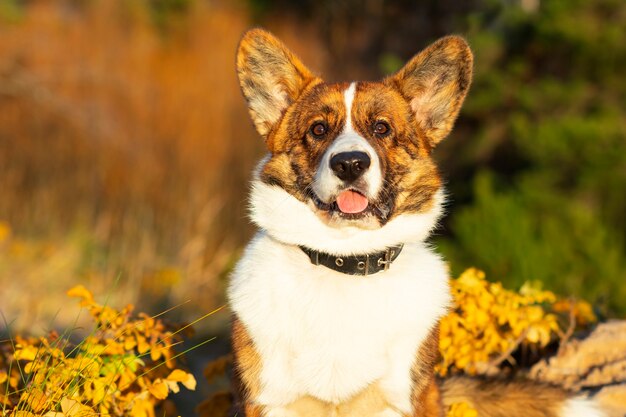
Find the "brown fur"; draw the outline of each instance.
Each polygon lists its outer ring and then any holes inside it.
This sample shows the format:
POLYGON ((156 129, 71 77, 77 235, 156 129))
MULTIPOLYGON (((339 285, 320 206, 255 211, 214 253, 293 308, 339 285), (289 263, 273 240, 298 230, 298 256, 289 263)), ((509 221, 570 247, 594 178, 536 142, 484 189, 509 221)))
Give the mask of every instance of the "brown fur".
POLYGON ((259 29, 254 29, 247 32, 240 42, 237 57, 237 67, 240 83, 244 96, 248 99, 250 114, 260 134, 265 137, 280 118, 282 112, 297 99, 306 86, 316 80, 312 73, 277 39, 269 33, 259 29))
POLYGON ((386 185, 384 193, 393 203, 393 211, 389 219, 398 214, 409 212, 422 212, 430 209, 432 198, 441 185, 441 180, 435 165, 431 158, 431 147, 429 139, 418 127, 412 110, 402 95, 392 87, 379 83, 359 83, 355 99, 353 122, 356 131, 369 140, 380 156, 386 185), (370 126, 377 120, 386 120, 392 127, 392 132, 384 138, 378 138, 372 134, 370 126))
MULTIPOLYGON (((261 358, 254 346, 254 344, 247 331, 243 323, 235 317, 232 322, 231 337, 232 348, 234 355, 234 386, 235 400, 233 405, 235 409, 242 409, 244 404, 249 404, 248 400, 257 397, 260 392, 260 385, 259 376, 261 372, 261 358)), ((249 417, 254 417, 260 414, 260 410, 255 410, 250 406, 246 406, 245 415, 249 417)))
POLYGON ((411 372, 413 382, 412 399, 412 405, 414 412, 414 416, 435 417, 439 417, 443 411, 438 386, 436 382, 434 368, 439 359, 439 324, 430 333, 418 351, 411 372))
POLYGON ((266 183, 278 185, 302 201, 309 197, 306 192, 312 182, 316 167, 327 146, 339 133, 346 116, 343 107, 343 90, 347 88, 347 84, 336 84, 332 85, 318 84, 303 91, 301 99, 287 110, 282 122, 268 134, 267 145, 273 156, 264 167, 260 178, 266 183), (314 139, 308 132, 310 126, 317 120, 323 120, 327 123, 329 131, 324 140, 314 139))
POLYGON ((439 40, 411 59, 402 69, 392 76, 384 80, 385 84, 393 85, 400 91, 410 104, 416 116, 416 121, 419 127, 426 135, 434 146, 449 134, 451 129, 469 88, 472 75, 473 56, 467 44, 463 38, 456 36, 448 36, 439 40))
POLYGON ((567 397, 567 393, 561 389, 536 382, 484 380, 468 378, 452 378, 443 382, 442 389, 443 404, 447 407, 453 403, 466 402, 477 410, 479 416, 492 417, 557 417, 564 401, 567 397))

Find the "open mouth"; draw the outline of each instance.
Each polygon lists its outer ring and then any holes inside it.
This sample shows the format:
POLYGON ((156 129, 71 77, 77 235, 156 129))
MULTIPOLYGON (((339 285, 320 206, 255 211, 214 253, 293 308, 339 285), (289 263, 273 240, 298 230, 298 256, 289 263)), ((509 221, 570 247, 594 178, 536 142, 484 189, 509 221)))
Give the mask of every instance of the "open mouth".
POLYGON ((370 203, 367 197, 358 191, 350 189, 346 189, 339 193, 334 201, 330 203, 323 203, 317 196, 313 195, 312 198, 317 208, 321 210, 329 212, 331 214, 336 214, 347 219, 360 219, 373 211, 376 206, 370 203))
POLYGON ((352 190, 343 190, 337 197, 335 202, 340 212, 344 214, 358 214, 364 212, 368 208, 369 204, 367 197, 360 193, 356 191, 352 190))

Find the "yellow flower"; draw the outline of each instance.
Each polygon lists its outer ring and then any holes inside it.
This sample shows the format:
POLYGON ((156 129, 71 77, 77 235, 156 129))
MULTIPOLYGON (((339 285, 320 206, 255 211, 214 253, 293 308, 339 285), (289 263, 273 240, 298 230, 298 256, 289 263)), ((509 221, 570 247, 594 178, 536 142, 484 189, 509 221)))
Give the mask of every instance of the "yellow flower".
POLYGON ((478 417, 478 413, 476 409, 475 409, 465 402, 458 403, 453 403, 449 408, 447 412, 446 417, 478 417))
POLYGON ((544 347, 556 339, 555 335, 561 332, 557 315, 552 313, 573 312, 579 324, 589 323, 595 319, 590 305, 584 302, 566 303, 556 297, 552 292, 542 290, 536 282, 526 282, 518 292, 507 290, 499 283, 491 283, 486 280, 483 272, 470 267, 456 279, 451 280, 450 285, 454 300, 455 308, 440 322, 440 351, 443 359, 437 370, 442 375, 446 375, 451 367, 472 374, 478 369, 488 369, 483 365, 500 357, 511 349, 516 348, 515 344, 544 347))

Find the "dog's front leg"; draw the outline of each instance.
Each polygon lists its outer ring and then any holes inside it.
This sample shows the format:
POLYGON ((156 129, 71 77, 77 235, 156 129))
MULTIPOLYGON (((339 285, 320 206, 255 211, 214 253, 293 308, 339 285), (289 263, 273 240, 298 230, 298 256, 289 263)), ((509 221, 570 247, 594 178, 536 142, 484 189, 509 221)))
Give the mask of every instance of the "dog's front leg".
POLYGON ((394 343, 389 355, 389 368, 385 376, 380 380, 379 385, 385 396, 389 408, 382 411, 377 417, 397 417, 401 416, 422 417, 439 417, 443 415, 439 391, 434 375, 434 366, 438 359, 439 327, 435 326, 422 340, 416 351, 410 344, 403 344, 400 339, 394 343))
POLYGON ((378 386, 384 399, 386 407, 376 414, 376 417, 401 417, 412 416, 413 406, 412 398, 415 382, 412 373, 411 368, 414 364, 415 352, 415 348, 409 344, 404 344, 398 341, 390 350, 388 354, 388 359, 389 367, 386 373, 378 382, 378 386))

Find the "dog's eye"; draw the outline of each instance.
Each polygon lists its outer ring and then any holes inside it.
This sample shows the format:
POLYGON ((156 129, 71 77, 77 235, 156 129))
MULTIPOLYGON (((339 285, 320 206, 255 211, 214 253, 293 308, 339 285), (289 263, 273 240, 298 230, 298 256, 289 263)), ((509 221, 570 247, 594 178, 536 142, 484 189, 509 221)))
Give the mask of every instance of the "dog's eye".
POLYGON ((390 130, 389 124, 383 121, 379 121, 375 123, 373 130, 375 134, 382 136, 384 136, 388 134, 390 130))
POLYGON ((327 128, 325 124, 320 122, 316 122, 318 123, 315 123, 311 126, 310 131, 313 136, 317 138, 320 138, 324 136, 327 132, 327 128))

